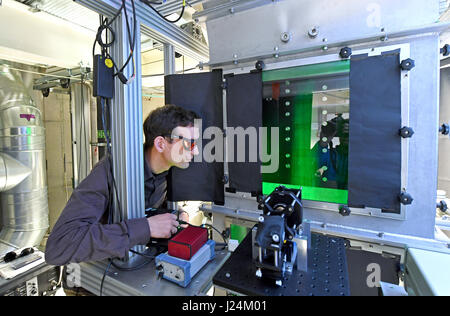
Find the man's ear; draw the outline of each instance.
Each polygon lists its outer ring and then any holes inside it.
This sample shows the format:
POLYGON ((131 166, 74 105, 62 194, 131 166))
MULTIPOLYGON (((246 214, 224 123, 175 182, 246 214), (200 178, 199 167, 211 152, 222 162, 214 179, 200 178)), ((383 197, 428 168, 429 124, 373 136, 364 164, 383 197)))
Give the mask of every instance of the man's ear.
POLYGON ((162 153, 164 150, 166 146, 166 142, 164 138, 165 137, 159 136, 154 139, 154 147, 158 152, 162 153))

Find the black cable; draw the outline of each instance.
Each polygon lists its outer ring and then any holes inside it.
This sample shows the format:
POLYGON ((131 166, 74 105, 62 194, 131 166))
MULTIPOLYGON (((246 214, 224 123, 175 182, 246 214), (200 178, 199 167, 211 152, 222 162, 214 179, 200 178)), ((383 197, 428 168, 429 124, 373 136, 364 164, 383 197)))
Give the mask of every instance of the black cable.
POLYGON ((201 226, 197 226, 181 220, 179 220, 177 221, 181 224, 179 225, 188 225, 194 227, 198 227, 203 228, 203 226, 211 227, 213 229, 221 236, 224 241, 225 244, 228 245, 228 243, 224 235, 218 229, 213 226, 209 224, 202 224, 201 226))
POLYGON ((153 7, 151 2, 147 0, 140 0, 140 1, 148 6, 161 17, 161 18, 170 23, 176 23, 181 20, 185 11, 185 5, 186 7, 185 0, 183 0, 182 9, 182 10, 179 16, 176 20, 170 20, 168 19, 157 10, 153 7))
POLYGON ((100 296, 102 296, 103 288, 106 275, 112 263, 111 259, 110 262, 106 269, 105 270, 101 281, 100 290, 100 296))
POLYGON ((111 145, 110 147, 111 142, 108 133, 107 133, 109 129, 107 126, 105 115, 108 113, 109 116, 109 111, 106 110, 109 109, 108 99, 106 102, 107 107, 105 110, 105 99, 101 97, 102 115, 102 120, 104 131, 106 142, 106 151, 107 159, 109 160, 110 170, 112 177, 113 186, 113 190, 115 193, 116 198, 118 207, 119 207, 119 219, 120 223, 123 220, 122 213, 121 203, 118 195, 118 191, 116 181, 114 175, 113 165, 112 160, 111 145))
MULTIPOLYGON (((120 69, 116 75, 118 75, 123 72, 123 71, 133 57, 135 44, 136 44, 136 40, 137 26, 135 5, 134 0, 131 0, 132 7, 133 11, 133 40, 131 33, 129 24, 127 11, 125 3, 125 0, 123 0, 123 7, 127 28, 127 30, 128 40, 130 44, 130 53, 126 61, 122 67, 120 69)), ((134 66, 133 71, 132 78, 135 74, 134 70, 134 66)))
MULTIPOLYGON (((95 56, 95 49, 97 42, 101 48, 101 52, 102 56, 109 58, 112 62, 116 72, 113 77, 118 76, 123 84, 127 84, 129 80, 124 76, 123 72, 126 67, 132 60, 134 66, 134 48, 136 45, 137 29, 137 25, 136 12, 134 0, 131 0, 132 7, 133 11, 133 35, 131 33, 126 6, 126 0, 122 0, 122 4, 111 20, 105 19, 103 20, 100 16, 100 25, 97 31, 96 37, 93 46, 92 55, 95 56), (122 11, 123 10, 125 16, 127 28, 127 34, 130 47, 130 52, 127 59, 123 65, 119 70, 117 64, 107 51, 112 46, 115 41, 116 36, 114 31, 111 25, 117 18, 122 11), (107 36, 108 32, 106 34, 106 42, 103 43, 102 34, 106 29, 111 35, 110 41, 107 40, 107 36)), ((131 78, 135 76, 135 68, 133 65, 133 72, 131 78)))
POLYGON ((153 259, 156 257, 152 255, 147 255, 136 251, 132 249, 129 250, 130 252, 143 257, 149 259, 153 259))

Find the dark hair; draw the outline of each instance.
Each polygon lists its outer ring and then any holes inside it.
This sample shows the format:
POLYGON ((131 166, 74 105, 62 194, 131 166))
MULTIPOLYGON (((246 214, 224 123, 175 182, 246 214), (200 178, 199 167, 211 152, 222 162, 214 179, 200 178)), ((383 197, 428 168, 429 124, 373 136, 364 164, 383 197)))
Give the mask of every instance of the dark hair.
POLYGON ((200 118, 194 111, 190 111, 178 106, 172 105, 165 105, 165 106, 158 108, 151 112, 145 120, 143 126, 145 138, 145 150, 152 147, 156 137, 171 135, 172 132, 177 126, 186 127, 194 126, 194 120, 200 118))

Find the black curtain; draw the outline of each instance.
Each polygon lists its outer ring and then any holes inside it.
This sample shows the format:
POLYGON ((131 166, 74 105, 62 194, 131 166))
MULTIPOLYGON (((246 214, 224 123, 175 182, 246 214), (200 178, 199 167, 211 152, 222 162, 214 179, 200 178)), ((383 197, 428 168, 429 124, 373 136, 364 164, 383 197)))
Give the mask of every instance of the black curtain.
POLYGON ((398 196, 401 191, 401 138, 398 133, 401 128, 401 78, 400 57, 399 50, 372 57, 365 55, 352 56, 351 60, 350 83, 350 121, 349 166, 349 206, 362 208, 367 207, 378 208, 391 213, 400 213, 400 202, 398 196))
MULTIPOLYGON (((203 73, 176 75, 170 75, 165 77, 165 100, 166 104, 174 104, 183 108, 194 111, 202 117, 202 132, 207 128, 211 126, 217 127, 223 130, 223 101, 222 78, 222 71, 217 70, 207 73, 203 73)), ((171 168, 168 179, 168 201, 209 201, 220 205, 224 205, 224 167, 223 162, 216 162, 208 163, 203 160, 200 162, 192 162, 188 169, 171 168)), ((203 147, 208 143, 203 140, 203 147)))
POLYGON ((250 131, 256 131, 256 139, 252 139, 253 144, 250 147, 250 137, 246 136, 244 148, 239 148, 238 136, 232 135, 227 135, 227 141, 231 148, 232 143, 233 154, 232 161, 228 163, 229 179, 229 185, 230 189, 242 192, 250 192, 254 194, 260 194, 262 190, 261 164, 259 152, 259 128, 262 127, 262 106, 263 94, 262 77, 261 72, 254 73, 226 76, 227 90, 227 123, 228 127, 239 128, 250 131), (241 157, 245 157, 245 161, 237 161, 240 153, 241 157), (256 159, 250 159, 251 156, 256 157, 256 159))

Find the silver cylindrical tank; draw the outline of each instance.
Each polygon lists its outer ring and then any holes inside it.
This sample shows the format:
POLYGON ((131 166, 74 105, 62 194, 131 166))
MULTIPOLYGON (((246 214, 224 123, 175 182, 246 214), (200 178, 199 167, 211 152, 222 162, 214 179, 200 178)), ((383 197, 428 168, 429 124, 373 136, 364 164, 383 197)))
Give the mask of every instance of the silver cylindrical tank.
POLYGON ((11 69, 6 65, 0 65, 0 153, 5 161, 11 162, 5 165, 6 174, 11 172, 9 165, 13 165, 22 170, 13 173, 19 173, 22 179, 18 179, 12 188, 8 186, 5 191, 0 192, 0 209, 2 217, 2 229, 0 233, 0 255, 17 248, 39 245, 47 231, 49 226, 48 215, 48 203, 46 177, 45 142, 45 131, 40 111, 35 105, 24 85, 19 73, 11 69), (26 168, 31 172, 26 175, 26 168))

